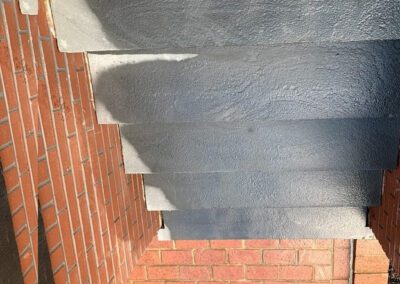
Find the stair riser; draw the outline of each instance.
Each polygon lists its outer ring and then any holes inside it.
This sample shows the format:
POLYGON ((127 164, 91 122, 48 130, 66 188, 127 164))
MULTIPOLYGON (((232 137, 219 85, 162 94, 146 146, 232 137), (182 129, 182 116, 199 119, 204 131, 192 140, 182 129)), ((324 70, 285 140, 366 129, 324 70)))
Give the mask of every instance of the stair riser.
POLYGON ((172 122, 258 121, 284 119, 352 118, 365 117, 386 117, 400 114, 400 77, 396 76, 400 67, 400 41, 386 41, 384 42, 356 42, 318 45, 302 44, 268 47, 217 48, 211 49, 187 50, 185 55, 172 55, 90 54, 89 59, 96 104, 97 115, 100 123, 124 123, 141 124, 161 122, 172 122))
POLYGON ((177 211, 163 212, 164 222, 166 229, 160 231, 159 235, 159 239, 192 239, 196 240, 207 239, 284 239, 325 238, 354 239, 352 238, 371 238, 373 234, 370 229, 365 227, 367 214, 365 209, 361 208, 300 208, 256 209, 230 209, 187 211, 177 211))
POLYGON ((167 1, 161 0, 139 1, 78 0, 58 1, 53 0, 51 4, 60 50, 70 52, 121 49, 149 49, 218 46, 259 45, 283 43, 333 41, 352 41, 400 38, 400 11, 397 0, 382 1, 378 0, 298 1, 244 1, 240 2, 227 0, 213 1, 200 1, 196 0, 182 1, 167 1))
POLYGON ((156 174, 144 175, 144 179, 147 209, 151 211, 170 210, 185 210, 221 208, 238 208, 317 207, 342 207, 379 206, 381 193, 383 175, 382 171, 310 172, 286 172, 274 173, 252 172, 213 173, 197 174, 156 174))
POLYGON ((128 173, 187 172, 261 171, 307 170, 355 170, 388 169, 395 168, 396 162, 397 147, 400 133, 398 119, 342 119, 336 120, 272 121, 254 124, 237 123, 183 124, 121 125, 122 140, 125 168, 128 173))

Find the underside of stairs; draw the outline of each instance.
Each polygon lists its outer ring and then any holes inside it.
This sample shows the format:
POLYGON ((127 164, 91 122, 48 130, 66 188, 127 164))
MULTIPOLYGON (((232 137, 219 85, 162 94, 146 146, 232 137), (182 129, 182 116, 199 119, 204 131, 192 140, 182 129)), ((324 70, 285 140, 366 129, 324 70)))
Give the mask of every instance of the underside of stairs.
POLYGON ((162 211, 163 227, 159 232, 159 239, 179 239, 334 238, 351 239, 374 238, 373 233, 367 226, 368 207, 380 205, 384 170, 396 169, 400 132, 400 4, 398 0, 276 1, 267 0, 240 2, 227 0, 217 1, 162 1, 158 0, 142 1, 69 0, 52 2, 52 11, 60 50, 67 52, 87 51, 99 124, 120 124, 126 173, 143 173, 147 208, 151 211, 162 211))

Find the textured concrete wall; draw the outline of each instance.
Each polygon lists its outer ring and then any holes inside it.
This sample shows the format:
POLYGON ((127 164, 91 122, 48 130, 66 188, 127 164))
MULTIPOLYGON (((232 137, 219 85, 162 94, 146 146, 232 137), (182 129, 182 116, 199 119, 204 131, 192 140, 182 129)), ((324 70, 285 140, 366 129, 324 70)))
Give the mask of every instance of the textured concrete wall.
POLYGON ((367 215, 366 208, 327 208, 315 207, 313 208, 259 208, 237 209, 210 209, 175 211, 164 211, 163 216, 165 228, 159 231, 159 238, 166 240, 180 240, 191 239, 195 240, 210 239, 255 239, 270 238, 275 239, 318 238, 332 238, 347 239, 370 238, 373 236, 372 230, 366 227, 366 219, 367 215))
POLYGON ((396 164, 396 155, 400 132, 399 131, 398 119, 331 119, 323 120, 271 121, 259 123, 230 123, 125 125, 121 126, 122 141, 126 170, 131 173, 180 172, 271 171, 288 170, 316 170, 379 169, 394 168, 396 164))
POLYGON ((377 0, 349 0, 311 1, 307 0, 293 1, 280 0, 276 1, 265 0, 254 2, 240 2, 227 0, 211 1, 198 0, 180 1, 165 1, 161 0, 139 1, 78 0, 60 1, 53 0, 52 5, 60 49, 66 51, 107 50, 119 48, 124 49, 141 49, 247 45, 258 45, 284 43, 326 41, 351 41, 400 38, 399 10, 398 0, 381 1, 377 0))
POLYGON ((100 123, 132 123, 136 124, 163 123, 233 121, 258 121, 284 119, 350 118, 369 117, 387 117, 400 115, 400 78, 395 74, 400 68, 400 41, 375 41, 326 44, 297 44, 268 47, 239 47, 199 49, 188 49, 179 54, 175 51, 170 54, 89 54, 89 60, 96 102, 97 115, 100 123))
POLYGON ((378 206, 381 201, 381 195, 383 172, 379 171, 326 171, 256 172, 190 173, 156 174, 144 175, 146 202, 148 210, 175 210, 217 208, 249 208, 256 207, 260 208, 271 207, 337 207, 378 206))

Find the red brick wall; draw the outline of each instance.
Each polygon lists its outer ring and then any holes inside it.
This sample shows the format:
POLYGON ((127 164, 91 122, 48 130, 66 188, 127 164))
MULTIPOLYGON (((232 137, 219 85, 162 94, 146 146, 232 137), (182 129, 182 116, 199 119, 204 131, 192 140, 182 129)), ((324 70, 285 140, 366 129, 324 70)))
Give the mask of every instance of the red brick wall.
POLYGON ((278 283, 283 284, 306 283, 324 283, 347 284, 350 276, 350 241, 340 240, 244 240, 218 241, 158 241, 154 239, 136 267, 131 277, 131 283, 189 283, 207 284, 232 283, 239 281, 243 283, 262 283, 267 284, 278 283))
POLYGON ((85 54, 66 54, 58 52, 56 42, 49 29, 45 12, 44 1, 40 1, 39 16, 27 16, 20 14, 17 1, 1 1, 0 28, 0 161, 3 169, 23 273, 26 283, 34 283, 38 269, 37 223, 38 201, 43 216, 53 272, 57 283, 87 283, 105 283, 112 279, 116 282, 126 281, 128 275, 159 226, 159 213, 148 213, 145 209, 141 176, 124 174, 118 126, 102 126, 97 124, 85 54))
POLYGON ((400 178, 400 166, 394 171, 386 171, 382 200, 382 204, 380 207, 370 208, 369 224, 390 260, 395 270, 400 274, 400 186, 399 182, 400 178))
POLYGON ((355 258, 353 272, 354 270, 354 284, 388 284, 388 279, 389 261, 378 240, 355 240, 355 258))

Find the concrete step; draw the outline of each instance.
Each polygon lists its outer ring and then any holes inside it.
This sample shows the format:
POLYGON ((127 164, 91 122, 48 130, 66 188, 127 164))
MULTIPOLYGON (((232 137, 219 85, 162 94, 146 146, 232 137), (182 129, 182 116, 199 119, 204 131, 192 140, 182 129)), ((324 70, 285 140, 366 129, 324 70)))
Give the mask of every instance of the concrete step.
POLYGON ((400 41, 375 41, 326 44, 299 44, 264 47, 240 47, 197 49, 186 50, 184 54, 155 54, 103 53, 89 54, 90 68, 96 102, 97 115, 99 123, 130 123, 134 124, 166 122, 170 123, 230 121, 258 121, 284 119, 355 118, 364 117, 384 117, 400 114, 400 77, 396 75, 400 69, 400 41))
POLYGON ((126 173, 191 172, 260 171, 311 170, 355 170, 392 169, 396 167, 396 160, 400 131, 398 118, 387 119, 338 119, 318 120, 268 121, 260 123, 232 123, 176 124, 121 125, 121 132, 126 173))
POLYGON ((164 223, 165 228, 161 230, 158 235, 160 240, 177 239, 195 240, 200 239, 297 239, 331 238, 348 239, 372 238, 373 234, 370 229, 366 227, 366 221, 367 213, 365 208, 331 208, 272 208, 232 209, 209 209, 186 211, 169 211, 163 212, 164 223))
POLYGON ((209 173, 200 174, 196 173, 150 174, 144 176, 145 190, 147 209, 151 211, 186 210, 224 208, 259 208, 300 207, 345 207, 380 206, 383 171, 295 171, 293 172, 243 172, 209 173))
POLYGON ((60 50, 67 52, 122 49, 151 49, 218 46, 257 45, 304 42, 341 41, 351 41, 393 39, 400 37, 400 12, 398 0, 362 0, 311 1, 307 0, 293 1, 275 1, 267 0, 238 2, 230 0, 209 1, 189 0, 168 1, 162 0, 133 1, 119 0, 115 1, 103 0, 76 0, 60 1, 52 0, 51 6, 60 50))

